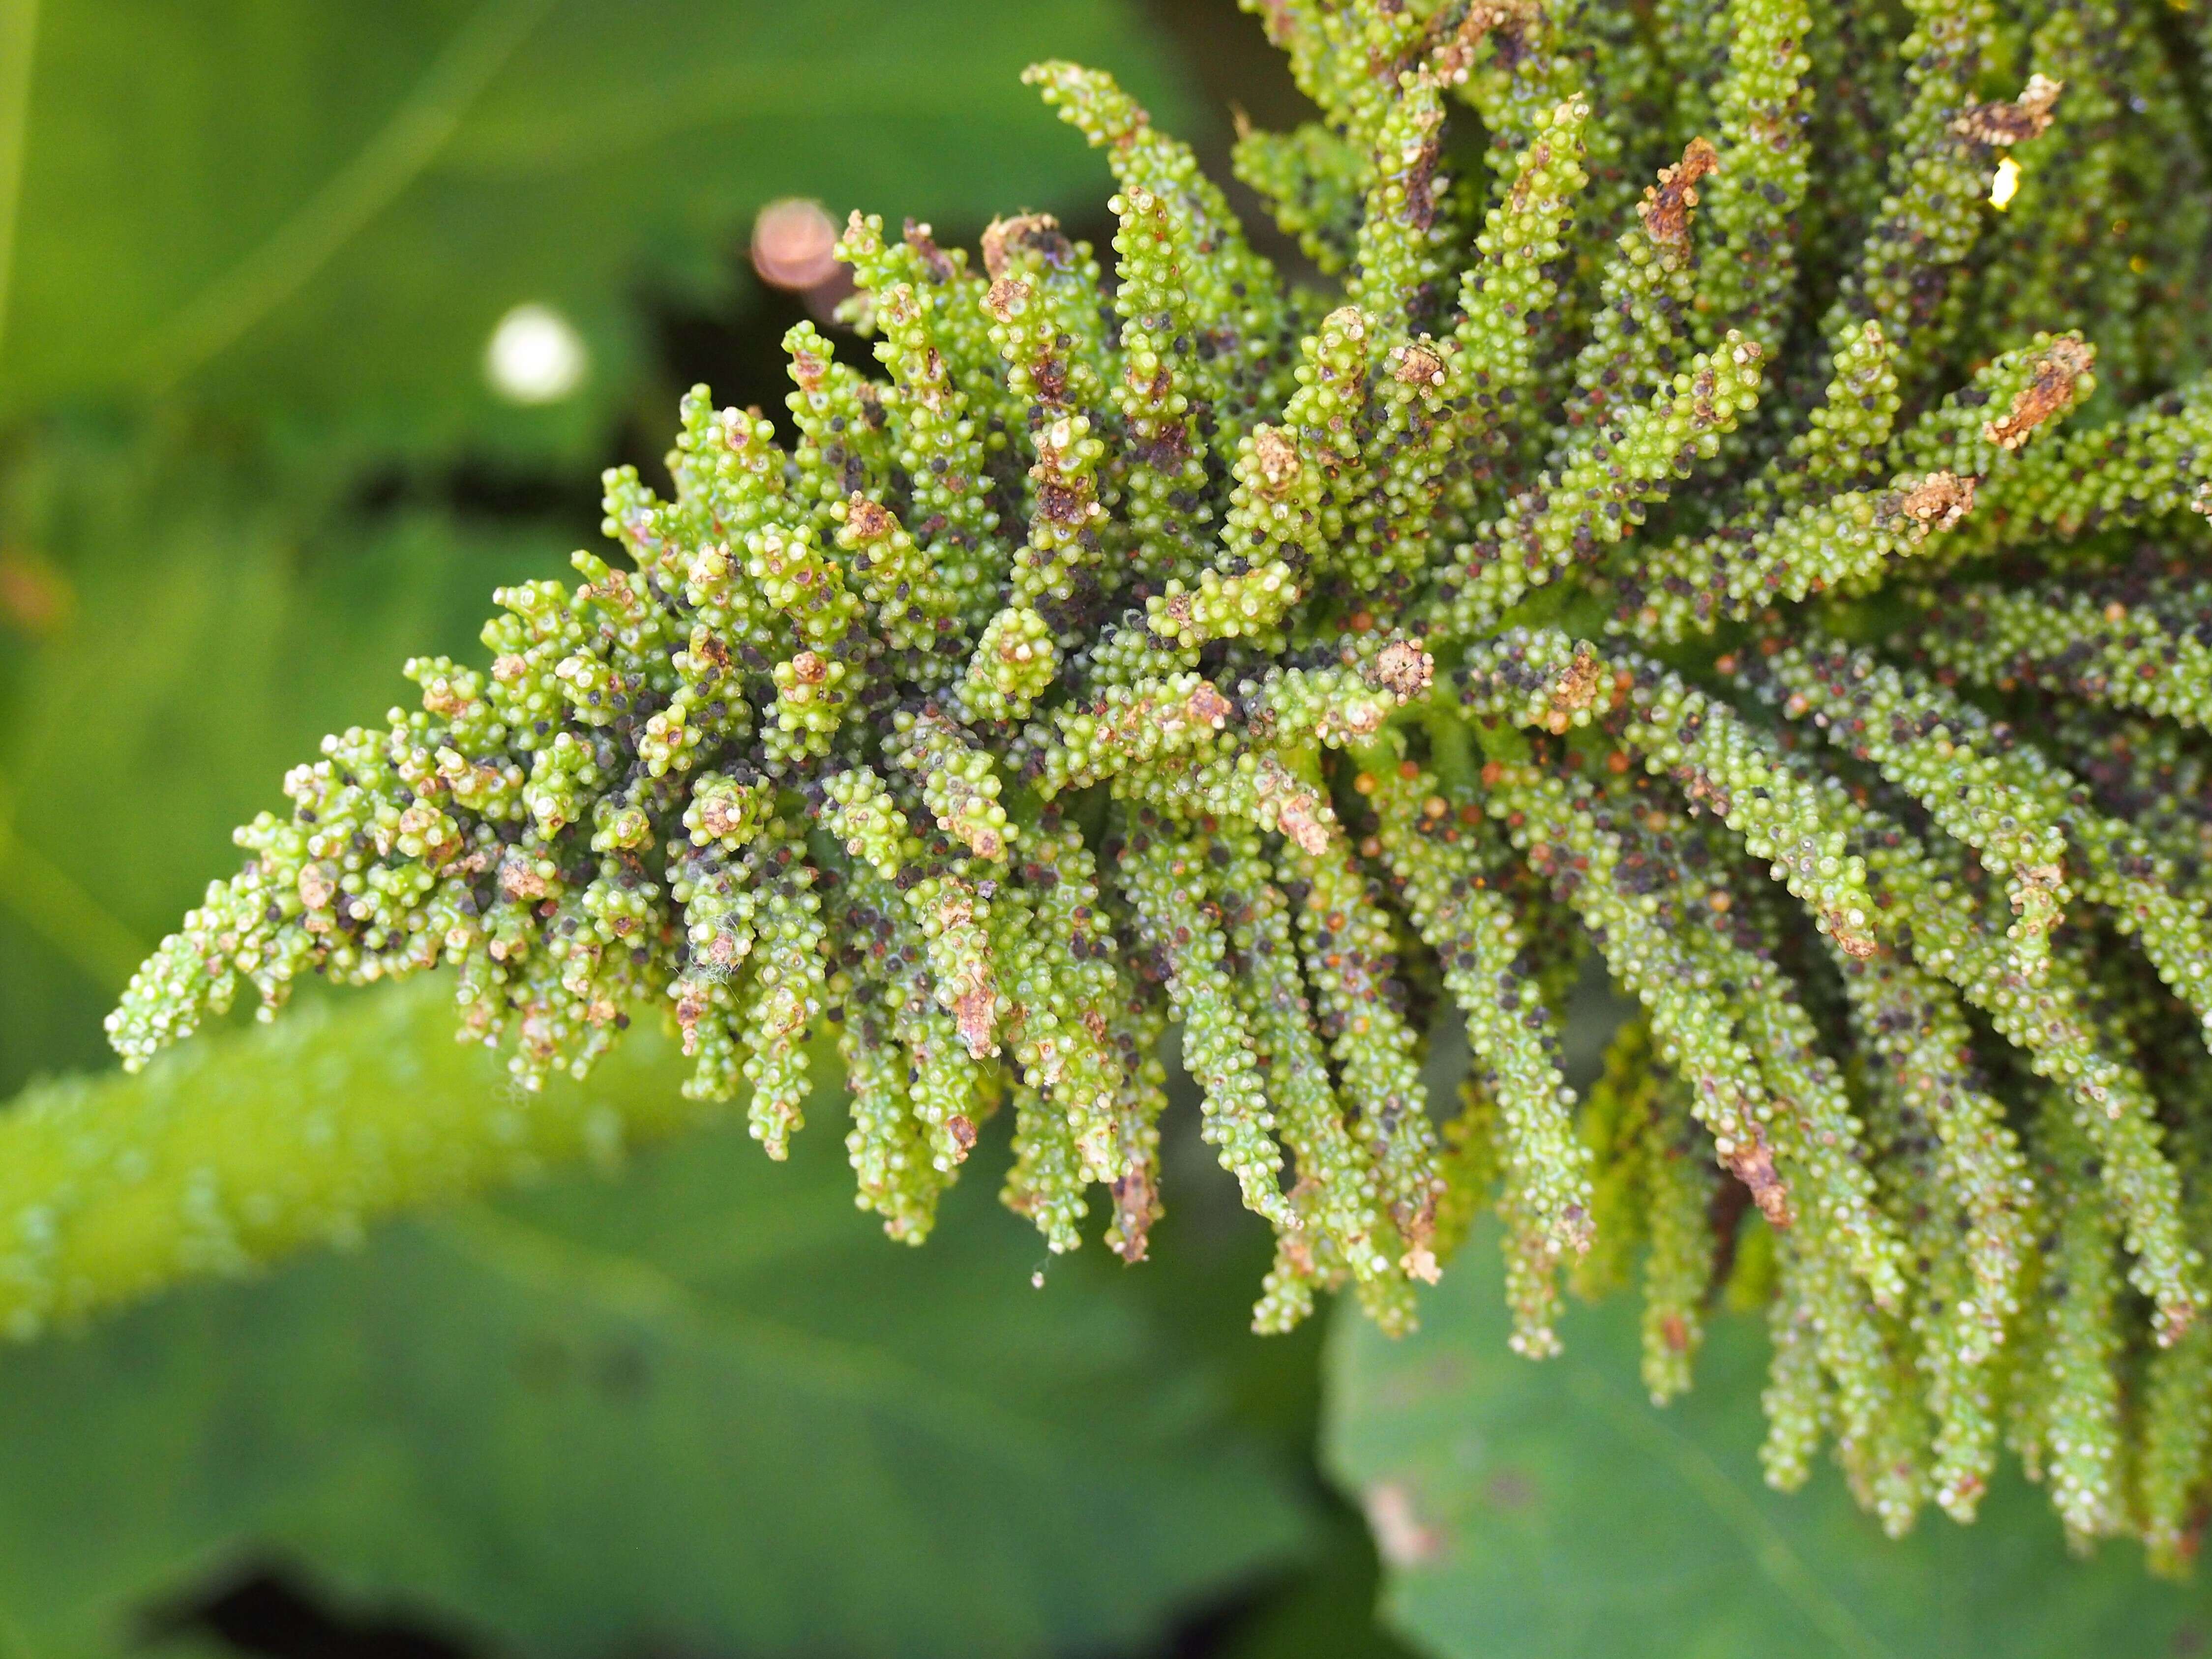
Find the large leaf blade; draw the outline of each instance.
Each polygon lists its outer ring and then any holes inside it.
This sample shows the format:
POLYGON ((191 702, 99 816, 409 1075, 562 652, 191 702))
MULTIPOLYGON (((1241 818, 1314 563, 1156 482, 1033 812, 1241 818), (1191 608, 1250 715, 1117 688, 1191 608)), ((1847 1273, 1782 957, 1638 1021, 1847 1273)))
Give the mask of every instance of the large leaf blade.
MULTIPOLYGON (((1042 1290, 1030 1288, 1034 1235, 992 1201, 993 1170, 971 1170, 929 1251, 901 1250, 852 1206, 833 1090, 823 1091, 790 1164, 772 1166, 734 1127, 690 1137, 609 1181, 583 1178, 377 1231, 360 1253, 315 1255, 264 1282, 183 1292, 91 1330, 0 1356, 0 1602, 36 1651, 96 1652, 126 1635, 132 1613, 239 1561, 290 1560, 319 1581, 537 1654, 586 1654, 653 1641, 690 1650, 921 1655, 1035 1654, 1139 1639, 1187 1600, 1219 1592, 1297 1553, 1306 1531, 1303 1504, 1263 1451, 1229 1424, 1219 1384, 1169 1341, 1133 1285, 1103 1259, 1057 1263, 1042 1290)), ((526 1109, 582 1126, 609 1112, 644 1134, 676 1127, 678 1061, 642 1031, 593 1080, 526 1109)), ((445 1043, 436 997, 364 993, 321 1023, 317 1042, 445 1043)), ((417 1087, 498 1092, 495 1057, 441 1048, 417 1087)), ((307 1096, 297 1109, 345 1120, 349 1103, 307 1096)))
POLYGON ((1389 1566, 1382 1612, 1398 1632, 1437 1655, 1527 1659, 1564 1654, 1724 1656, 1769 1651, 1868 1658, 1984 1652, 2018 1656, 2181 1652, 2212 1628, 2202 1591, 2146 1581, 2137 1550, 2109 1546, 2087 1562, 2069 1559, 2041 1494, 2009 1473, 1997 1482, 1972 1528, 1928 1517, 1906 1540, 1888 1541, 1825 1468, 1803 1493, 1778 1495, 1763 1486, 1756 1462, 1765 1340, 1750 1321, 1717 1320, 1691 1394, 1661 1410, 1636 1392, 1637 1311, 1628 1297, 1571 1308, 1562 1327, 1566 1354, 1538 1365, 1507 1351, 1508 1318, 1483 1263, 1494 1258, 1480 1237, 1424 1303, 1422 1332, 1396 1345, 1356 1320, 1341 1320, 1331 1339, 1325 1457, 1336 1480, 1366 1505, 1389 1566))

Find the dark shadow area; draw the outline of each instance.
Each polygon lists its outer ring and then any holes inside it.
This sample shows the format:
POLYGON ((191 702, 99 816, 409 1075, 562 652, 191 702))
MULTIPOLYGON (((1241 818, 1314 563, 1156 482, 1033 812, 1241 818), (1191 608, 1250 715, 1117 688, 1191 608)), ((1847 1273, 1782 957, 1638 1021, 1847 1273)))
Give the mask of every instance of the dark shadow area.
MULTIPOLYGON (((393 1612, 347 1614, 320 1598, 313 1588, 280 1569, 264 1568, 227 1581, 204 1599, 174 1606, 145 1622, 142 1645, 198 1637, 258 1659, 489 1659, 501 1650, 470 1643, 393 1612)), ((1309 1571, 1270 1581, 1231 1598, 1194 1610, 1172 1627, 1159 1644, 1146 1650, 1070 1654, 1065 1659, 1232 1659, 1288 1620, 1301 1630, 1340 1623, 1364 1644, 1342 1651, 1344 1659, 1392 1659, 1397 1649, 1364 1628, 1376 1578, 1375 1563, 1361 1534, 1357 1553, 1342 1548, 1342 1540, 1359 1524, 1347 1511, 1330 1528, 1333 1549, 1309 1571)), ((712 1659, 708 1656, 651 1647, 624 1647, 606 1659, 712 1659)))
POLYGON ((325 1605, 310 1589, 278 1568, 262 1568, 229 1580, 201 1600, 171 1607, 148 1620, 144 1635, 150 1641, 193 1635, 214 1638, 242 1653, 273 1659, 466 1659, 478 1650, 404 1619, 384 1614, 347 1616, 325 1605))
POLYGON ((371 472, 353 490, 350 505, 360 514, 374 517, 412 507, 437 506, 447 508, 459 516, 575 525, 579 533, 597 534, 599 490, 588 471, 557 473, 507 468, 477 459, 425 474, 392 468, 371 472))

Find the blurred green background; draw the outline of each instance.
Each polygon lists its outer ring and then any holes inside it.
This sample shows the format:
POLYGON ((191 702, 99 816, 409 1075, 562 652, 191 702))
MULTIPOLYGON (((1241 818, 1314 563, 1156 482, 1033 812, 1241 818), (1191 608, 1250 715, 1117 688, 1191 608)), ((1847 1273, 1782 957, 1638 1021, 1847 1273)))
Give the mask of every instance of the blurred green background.
MULTIPOLYGON (((1539 1370, 1504 1355, 1494 1273, 1477 1248, 1415 1342, 1392 1346, 1347 1322, 1262 1343, 1244 1325, 1268 1249, 1180 1110, 1170 1146, 1171 1215, 1141 1271, 1043 1254, 975 1170, 927 1251, 894 1250, 853 1210, 830 1099, 787 1169, 726 1133, 496 1202, 404 1224, 256 1282, 187 1291, 81 1334, 0 1352, 0 1653, 289 1655, 1326 1656, 1810 1652, 2190 1653, 2209 1630, 2199 1594, 2146 1584, 2122 1551, 2074 1566, 2027 1494, 2001 1493, 1989 1525, 1886 1547, 1827 1480, 1808 1498, 1778 1500, 1756 1484, 1757 1332, 1725 1326, 1698 1396, 1663 1418, 1633 1395, 1632 1316, 1588 1314, 1568 1363, 1539 1370), (1389 1559, 1389 1634, 1370 1621, 1380 1574, 1363 1505, 1389 1559)), ((1052 54, 1110 67, 1225 176, 1230 108, 1282 125, 1305 113, 1255 23, 1225 0, 0 0, 0 1094, 44 1074, 107 1068, 99 1019, 143 951, 234 859, 228 837, 326 730, 381 718, 410 653, 470 654, 494 585, 556 571, 597 534, 597 468, 623 459, 656 473, 681 388, 782 414, 781 333, 828 298, 762 282, 750 252, 760 208, 788 198, 921 218, 967 243, 995 211, 1047 208, 1103 246, 1106 170, 1018 83, 1024 64, 1052 54)), ((647 1055, 608 1086, 670 1087, 647 1055)))

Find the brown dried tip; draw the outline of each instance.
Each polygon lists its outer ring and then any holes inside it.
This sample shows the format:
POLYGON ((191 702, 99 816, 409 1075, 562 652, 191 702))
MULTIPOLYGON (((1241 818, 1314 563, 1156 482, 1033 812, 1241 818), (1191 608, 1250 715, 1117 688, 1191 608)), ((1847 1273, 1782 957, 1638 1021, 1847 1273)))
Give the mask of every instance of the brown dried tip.
POLYGON ((1170 594, 1161 601, 1161 616, 1169 626, 1163 628, 1155 623, 1155 631, 1168 636, 1178 632, 1190 623, 1194 614, 1192 597, 1188 592, 1170 594))
POLYGON ((1011 321, 1016 309, 1030 295, 1029 285, 1017 278, 1001 276, 992 281, 985 296, 985 305, 994 318, 1002 323, 1011 321))
MULTIPOLYGON (((1276 1240, 1277 1261, 1294 1276, 1309 1281, 1317 1276, 1317 1265, 1305 1236, 1297 1232, 1284 1232, 1276 1240)), ((1302 1200, 1318 1189, 1316 1183, 1302 1179, 1288 1197, 1294 1211, 1298 1210, 1302 1200)))
POLYGON ((530 859, 518 851, 511 851, 501 866, 498 875, 498 884, 504 896, 515 901, 533 901, 545 897, 550 890, 547 878, 539 873, 530 859))
POLYGON ((2015 912, 2023 909, 2029 894, 2049 895, 2063 884, 2063 867, 2057 864, 2043 864, 2019 867, 2014 873, 2022 895, 2013 902, 2015 912))
POLYGON ((1162 1212, 1150 1166, 1141 1159, 1132 1159, 1125 1174, 1110 1183, 1115 1206, 1115 1221, 1109 1243, 1126 1263, 1133 1264, 1146 1259, 1149 1228, 1162 1212))
POLYGON ((698 1023, 708 1012, 712 1005, 711 988, 705 981, 688 980, 681 983, 683 988, 675 1005, 675 1012, 681 1031, 682 1052, 688 1056, 696 1055, 699 1048, 698 1023))
POLYGON ((1973 507, 1978 482, 1976 477, 1941 471, 1930 473, 1903 495, 1899 506, 1905 514, 1934 532, 1954 527, 1973 507))
POLYGON ((1749 1146, 1738 1146, 1724 1158, 1725 1165, 1743 1184, 1768 1224, 1786 1230, 1793 1222, 1787 1187, 1776 1172, 1771 1151, 1761 1140, 1754 1138, 1749 1146))
POLYGON ((1601 677, 1594 651, 1586 641, 1577 645, 1573 659, 1553 689, 1551 711, 1556 714, 1568 714, 1589 708, 1595 699, 1601 677))
POLYGON ((1045 520, 1079 529, 1099 515, 1090 491, 1083 483, 1073 484, 1064 482, 1060 468, 1063 453, 1042 440, 1051 437, 1048 432, 1040 439, 1040 459, 1030 472, 1036 487, 1037 513, 1045 520))
POLYGON ((1540 140, 1529 151, 1529 163, 1516 177, 1509 193, 1507 207, 1510 211, 1518 212, 1523 210, 1535 177, 1550 164, 1551 152, 1548 142, 1540 140))
POLYGON ((1430 70, 1442 85, 1462 84, 1472 69, 1480 45, 1494 32, 1500 36, 1495 55, 1509 67, 1519 57, 1526 29, 1538 12, 1538 0, 1477 0, 1452 33, 1432 51, 1430 70))
POLYGON ((1331 727, 1339 728, 1352 739, 1364 739, 1381 729, 1386 716, 1384 711, 1374 703, 1359 701, 1343 709, 1333 710, 1325 720, 1324 730, 1331 727))
POLYGON ((1317 857, 1328 848, 1329 830, 1326 808, 1314 791, 1271 756, 1261 757, 1255 780, 1255 789, 1261 801, 1273 806, 1281 834, 1306 853, 1317 857))
POLYGON ((1408 344, 1399 349, 1392 372, 1395 379, 1404 385, 1441 386, 1445 382, 1446 370, 1443 359, 1433 350, 1418 344, 1408 344))
POLYGON ((695 625, 689 644, 691 653, 696 659, 720 672, 726 672, 732 667, 734 659, 726 642, 720 635, 704 623, 695 625))
POLYGON ((2063 83, 2039 73, 2033 75, 2016 100, 1992 102, 1972 106, 1954 120, 1953 130, 1972 143, 1993 149, 2012 146, 2039 137, 2051 125, 2053 107, 2063 88, 2063 83))
POLYGON ((320 909, 330 904, 338 890, 336 867, 327 863, 316 863, 302 866, 295 886, 301 902, 310 910, 320 909))
POLYGON ((1830 911, 1824 914, 1829 926, 1830 937, 1839 950, 1855 960, 1866 960, 1876 955, 1880 947, 1873 938, 1853 928, 1841 913, 1830 911))
POLYGON ((1394 691, 1402 697, 1419 697, 1436 678, 1437 660, 1412 640, 1393 640, 1376 656, 1373 665, 1367 672, 1367 683, 1379 691, 1394 691))
POLYGON ((1716 784, 1710 774, 1700 768, 1686 764, 1674 767, 1668 774, 1687 798, 1694 809, 1701 807, 1723 818, 1726 817, 1732 805, 1732 798, 1726 789, 1716 784))
POLYGON ((2095 348, 2080 338, 2063 337, 2052 342, 2036 362, 2033 380, 2015 397, 2009 413, 1984 425, 1983 438, 2008 451, 2019 448, 2044 422, 2073 405, 2081 380, 2095 362, 2095 348))
POLYGON ((1328 849, 1328 839, 1327 823, 1320 817, 1316 802, 1309 797, 1302 794, 1288 797, 1279 805, 1277 816, 1282 833, 1307 854, 1318 856, 1328 849))
POLYGON ((1595 1239, 1595 1224, 1594 1218, 1579 1204, 1569 1204, 1561 1211, 1561 1245, 1577 1257, 1586 1255, 1595 1239))
POLYGON ((932 226, 909 218, 903 222, 903 240, 907 246, 918 256, 924 268, 934 281, 940 283, 951 281, 957 273, 957 267, 951 257, 934 242, 932 226))
POLYGON ((455 690, 445 681, 434 681, 422 692, 422 705, 427 712, 449 718, 461 714, 468 708, 471 700, 455 690))
POLYGON ((1218 730, 1224 726, 1235 712, 1234 704, 1211 683, 1202 681, 1184 702, 1184 714, 1193 723, 1218 730))
POLYGON ((1696 183, 1718 168, 1718 158, 1713 146, 1701 137, 1692 139, 1679 163, 1662 169, 1656 185, 1647 187, 1638 210, 1647 234, 1656 243, 1677 248, 1688 246, 1691 210, 1699 203, 1696 183))
POLYGON ((957 1159, 962 1162, 977 1142, 977 1130, 973 1121, 963 1115, 956 1114, 946 1118, 945 1127, 956 1149, 957 1159))
POLYGON ((975 1058, 986 1058, 998 1052, 994 1036, 995 988, 988 974, 980 972, 953 1000, 952 1010, 957 1031, 975 1058))
POLYGON ((2154 1339, 2160 1348, 2171 1347, 2185 1335, 2194 1325, 2202 1310, 2193 1303, 2181 1302, 2157 1310, 2153 1316, 2154 1339))
POLYGON ((1279 428, 1261 424, 1255 428, 1253 437, 1255 454, 1260 465, 1264 487, 1270 494, 1280 494, 1287 490, 1298 475, 1300 464, 1297 447, 1279 428))
POLYGON ((1037 251, 1054 270, 1065 269, 1073 264, 1074 246, 1062 232, 1056 218, 1048 214, 1024 214, 994 221, 984 230, 980 245, 986 273, 995 279, 1006 273, 1011 252, 1019 248, 1037 251))
POLYGON ((864 542, 878 540, 890 534, 895 520, 888 509, 864 495, 855 492, 847 501, 846 523, 854 536, 864 542))
POLYGON ((1400 1262, 1401 1268, 1410 1277, 1431 1285, 1441 1281, 1442 1273, 1441 1265, 1426 1243, 1414 1244, 1402 1255, 1400 1262))
POLYGON ((794 381, 803 392, 812 393, 819 389, 826 377, 830 360, 827 356, 799 347, 791 350, 792 372, 794 381))
MULTIPOLYGON (((1435 182, 1441 152, 1441 130, 1444 118, 1441 106, 1431 106, 1427 111, 1419 149, 1403 167, 1407 221, 1416 230, 1425 231, 1432 228, 1436 216, 1435 182)), ((1427 76, 1421 76, 1422 85, 1433 85, 1427 76)))
POLYGON ((726 799, 708 793, 698 801, 700 825, 708 836, 718 839, 733 836, 740 832, 744 825, 741 815, 732 812, 726 799))

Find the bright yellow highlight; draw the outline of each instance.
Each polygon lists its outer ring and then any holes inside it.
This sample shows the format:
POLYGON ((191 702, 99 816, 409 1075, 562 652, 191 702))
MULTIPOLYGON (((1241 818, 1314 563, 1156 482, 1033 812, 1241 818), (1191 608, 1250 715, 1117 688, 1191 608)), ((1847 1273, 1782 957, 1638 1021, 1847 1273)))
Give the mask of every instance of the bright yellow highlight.
POLYGON ((2006 209, 2017 193, 2021 178, 2021 169, 2016 161, 2008 155, 2000 161, 1994 175, 1989 198, 1992 205, 2001 210, 2006 209))

